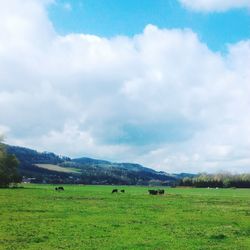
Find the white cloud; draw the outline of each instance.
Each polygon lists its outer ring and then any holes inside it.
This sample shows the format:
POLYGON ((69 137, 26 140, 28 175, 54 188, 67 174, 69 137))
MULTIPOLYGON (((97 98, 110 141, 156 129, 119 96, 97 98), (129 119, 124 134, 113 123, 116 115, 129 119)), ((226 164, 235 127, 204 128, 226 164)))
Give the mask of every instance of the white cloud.
POLYGON ((72 11, 72 7, 70 3, 64 3, 63 6, 64 10, 68 11, 72 11))
POLYGON ((219 12, 226 11, 230 9, 241 8, 250 8, 250 1, 248 0, 179 0, 182 5, 189 9, 196 11, 208 12, 212 12, 214 11, 219 12))
POLYGON ((186 171, 192 172, 205 171, 214 171, 222 169, 236 171, 250 171, 249 157, 250 139, 250 84, 250 41, 243 41, 229 46, 226 56, 214 52, 201 42, 193 31, 180 29, 167 30, 148 25, 142 33, 132 37, 115 37, 110 39, 84 34, 71 34, 64 36, 57 34, 47 16, 45 5, 49 2, 10 0, 0 8, 0 15, 3 20, 0 24, 0 116, 0 130, 6 134, 7 142, 72 156, 88 156, 104 158, 111 160, 137 162, 171 172, 186 171))

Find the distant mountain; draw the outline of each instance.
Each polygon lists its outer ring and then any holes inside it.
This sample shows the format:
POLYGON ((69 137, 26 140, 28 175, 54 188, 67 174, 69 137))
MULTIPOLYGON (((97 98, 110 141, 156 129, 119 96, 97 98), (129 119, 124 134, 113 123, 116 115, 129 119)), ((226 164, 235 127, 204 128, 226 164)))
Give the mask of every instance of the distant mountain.
POLYGON ((16 155, 21 163, 29 163, 33 164, 38 163, 48 163, 55 164, 63 162, 71 159, 68 157, 59 156, 53 153, 49 152, 39 152, 35 150, 23 147, 15 146, 5 145, 5 147, 8 153, 16 155))
POLYGON ((178 179, 182 179, 186 177, 191 178, 195 177, 196 175, 197 177, 197 174, 187 173, 181 173, 177 174, 174 174, 172 175, 178 179))
POLYGON ((103 160, 94 159, 86 157, 82 157, 80 158, 72 159, 72 161, 82 164, 111 164, 111 162, 103 160))
POLYGON ((179 177, 177 176, 171 175, 164 172, 159 172, 141 165, 132 163, 115 163, 103 160, 99 160, 86 157, 72 159, 69 157, 61 156, 48 152, 39 152, 35 150, 27 148, 7 145, 5 145, 7 152, 16 156, 20 163, 20 174, 28 178, 32 178, 32 182, 55 183, 72 183, 95 184, 105 184, 128 185, 173 185, 179 177))
MULTIPOLYGON (((99 160, 90 158, 83 157, 81 158, 72 159, 73 162, 76 162, 85 165, 85 164, 90 165, 96 165, 104 167, 114 167, 126 169, 132 171, 145 171, 153 173, 157 172, 153 169, 147 168, 139 164, 133 163, 115 163, 103 160, 99 160)), ((158 173, 160 173, 159 171, 158 173)))

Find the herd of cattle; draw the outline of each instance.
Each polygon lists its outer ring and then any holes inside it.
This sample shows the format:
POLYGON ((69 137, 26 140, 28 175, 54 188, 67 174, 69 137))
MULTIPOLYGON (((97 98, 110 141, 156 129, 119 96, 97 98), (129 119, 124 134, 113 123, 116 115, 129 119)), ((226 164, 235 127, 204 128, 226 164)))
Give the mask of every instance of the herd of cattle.
MULTIPOLYGON (((119 191, 118 189, 114 189, 113 188, 112 193, 118 193, 119 191)), ((120 192, 125 193, 125 190, 123 188, 121 191, 120 189, 120 192)))
MULTIPOLYGON (((165 191, 164 189, 160 189, 156 190, 148 190, 148 193, 151 195, 159 195, 157 194, 161 195, 164 195, 165 191)), ((64 191, 64 187, 60 186, 59 187, 55 187, 55 190, 58 191, 64 191)), ((113 194, 114 193, 118 193, 119 191, 118 189, 113 189, 111 193, 113 194)), ((125 193, 125 190, 123 189, 121 190, 120 191, 121 193, 125 193)))
POLYGON ((164 195, 165 191, 163 188, 162 190, 160 189, 156 190, 148 190, 149 194, 152 195, 159 195, 157 194, 161 195, 164 195))

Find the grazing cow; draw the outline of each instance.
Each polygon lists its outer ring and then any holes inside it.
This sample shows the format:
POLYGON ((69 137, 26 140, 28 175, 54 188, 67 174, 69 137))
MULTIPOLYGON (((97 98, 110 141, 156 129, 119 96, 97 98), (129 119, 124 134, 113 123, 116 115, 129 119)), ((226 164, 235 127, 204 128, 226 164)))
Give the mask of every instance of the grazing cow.
POLYGON ((164 195, 165 191, 166 190, 158 190, 158 192, 160 195, 164 195))
POLYGON ((158 191, 156 190, 148 190, 149 194, 152 195, 157 195, 158 193, 158 191))
POLYGON ((64 191, 64 189, 61 185, 60 187, 56 187, 55 190, 60 191, 64 191))
POLYGON ((118 189, 113 189, 112 192, 112 194, 115 193, 119 192, 118 191, 118 189))
POLYGON ((125 193, 125 190, 121 190, 122 193, 125 193))

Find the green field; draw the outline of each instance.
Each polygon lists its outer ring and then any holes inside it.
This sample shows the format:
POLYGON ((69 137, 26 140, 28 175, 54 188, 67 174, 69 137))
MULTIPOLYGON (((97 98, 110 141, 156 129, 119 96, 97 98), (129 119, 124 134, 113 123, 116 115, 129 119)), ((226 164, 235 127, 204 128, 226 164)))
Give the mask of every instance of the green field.
POLYGON ((57 165, 51 164, 33 164, 36 166, 40 168, 46 169, 48 170, 57 171, 63 173, 80 173, 78 169, 74 168, 65 168, 57 165))
POLYGON ((112 186, 88 186, 64 185, 65 191, 56 192, 53 185, 26 185, 22 189, 0 189, 0 249, 103 249, 201 249, 250 249, 250 189, 204 189, 166 188, 167 195, 162 196, 151 196, 147 194, 148 187, 123 187, 127 193, 111 194, 112 186))

